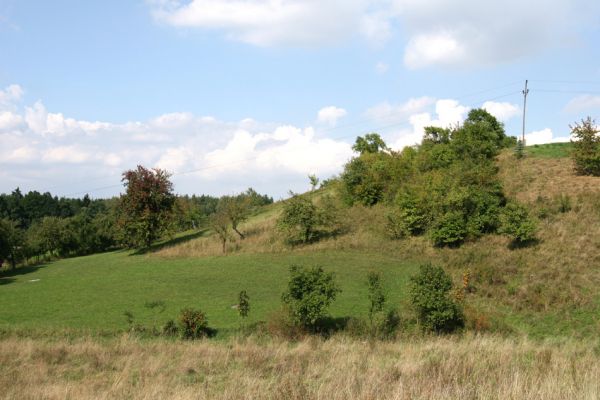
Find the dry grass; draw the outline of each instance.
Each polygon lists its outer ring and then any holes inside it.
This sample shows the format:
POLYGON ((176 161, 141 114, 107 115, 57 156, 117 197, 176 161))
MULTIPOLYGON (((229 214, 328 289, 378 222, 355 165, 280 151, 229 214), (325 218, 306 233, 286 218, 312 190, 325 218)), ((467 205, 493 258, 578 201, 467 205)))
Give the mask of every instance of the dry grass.
POLYGON ((451 399, 596 399, 600 397, 600 361, 597 344, 576 342, 544 343, 479 336, 479 337, 418 339, 410 342, 368 343, 339 338, 324 341, 312 338, 295 344, 283 342, 259 343, 253 340, 222 343, 208 342, 183 343, 158 340, 141 342, 126 337, 108 342, 85 338, 71 342, 34 339, 6 338, 0 341, 0 379, 5 399, 165 399, 451 399))

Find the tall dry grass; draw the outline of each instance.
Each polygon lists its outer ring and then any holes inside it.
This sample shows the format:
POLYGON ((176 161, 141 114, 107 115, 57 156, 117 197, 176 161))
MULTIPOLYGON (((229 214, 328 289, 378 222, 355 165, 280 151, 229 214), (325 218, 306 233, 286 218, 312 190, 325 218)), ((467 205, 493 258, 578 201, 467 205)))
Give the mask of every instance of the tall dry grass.
POLYGON ((482 336, 471 336, 463 338, 434 338, 411 341, 369 343, 336 338, 326 341, 312 338, 293 344, 282 342, 260 343, 254 340, 219 342, 171 342, 156 340, 142 342, 126 337, 109 341, 85 338, 72 341, 13 338, 5 338, 0 341, 0 358, 2 397, 8 399, 206 399, 538 399, 600 399, 600 360, 597 343, 586 342, 536 343, 525 340, 511 340, 482 336))

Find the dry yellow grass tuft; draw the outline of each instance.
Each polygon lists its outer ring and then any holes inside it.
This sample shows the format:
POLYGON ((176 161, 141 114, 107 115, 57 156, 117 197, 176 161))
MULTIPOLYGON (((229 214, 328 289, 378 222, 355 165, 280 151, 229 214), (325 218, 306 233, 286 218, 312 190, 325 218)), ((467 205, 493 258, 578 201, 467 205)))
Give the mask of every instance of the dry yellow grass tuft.
POLYGON ((9 338, 0 340, 1 381, 4 399, 177 399, 490 399, 596 399, 600 397, 600 357, 595 343, 569 341, 536 343, 525 340, 510 340, 484 336, 417 339, 410 342, 360 342, 340 337, 325 341, 312 338, 293 344, 278 341, 262 343, 252 340, 233 340, 224 343, 204 341, 198 342, 139 341, 128 337, 106 341, 84 338, 73 341, 9 338))

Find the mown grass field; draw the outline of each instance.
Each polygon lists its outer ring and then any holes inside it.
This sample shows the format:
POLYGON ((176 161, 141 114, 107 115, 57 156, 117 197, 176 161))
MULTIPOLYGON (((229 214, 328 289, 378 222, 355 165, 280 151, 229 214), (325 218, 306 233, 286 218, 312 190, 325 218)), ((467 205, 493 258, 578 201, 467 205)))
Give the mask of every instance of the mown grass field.
POLYGON ((361 316, 367 313, 366 276, 369 270, 379 270, 383 275, 391 304, 399 304, 405 300, 408 277, 416 270, 416 266, 383 254, 356 252, 322 251, 297 252, 286 254, 247 254, 179 259, 165 259, 147 255, 133 255, 125 250, 111 253, 62 260, 26 270, 14 276, 6 275, 0 279, 0 328, 51 330, 66 328, 88 330, 123 330, 128 328, 124 312, 129 310, 140 324, 161 327, 167 319, 176 319, 180 310, 185 307, 199 308, 206 313, 212 328, 225 331, 239 327, 240 319, 232 305, 236 304, 238 293, 243 289, 249 293, 251 304, 250 322, 263 320, 280 306, 280 300, 289 275, 289 266, 293 264, 309 266, 318 265, 335 274, 342 291, 331 309, 332 317, 361 316), (167 308, 162 312, 148 308, 145 303, 163 300, 167 308))

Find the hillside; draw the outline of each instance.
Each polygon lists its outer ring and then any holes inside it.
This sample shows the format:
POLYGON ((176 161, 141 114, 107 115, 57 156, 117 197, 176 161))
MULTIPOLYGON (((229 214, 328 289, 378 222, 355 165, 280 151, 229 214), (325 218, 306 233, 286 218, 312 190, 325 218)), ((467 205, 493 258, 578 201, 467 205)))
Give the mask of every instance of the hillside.
MULTIPOLYGON (((187 306, 199 307, 206 312, 211 325, 223 334, 239 326, 239 318, 232 307, 240 290, 249 291, 252 305, 251 322, 263 321, 278 308, 290 265, 320 265, 336 274, 343 292, 330 310, 334 319, 367 315, 365 274, 372 269, 382 272, 390 304, 398 307, 408 327, 413 317, 406 301, 407 283, 419 264, 429 262, 445 267, 459 284, 467 271, 472 279, 465 303, 470 326, 475 329, 540 336, 589 336, 596 335, 600 301, 596 288, 600 282, 600 272, 595 266, 600 265, 600 178, 574 176, 570 159, 553 146, 533 148, 528 157, 517 161, 508 150, 497 159, 506 195, 528 203, 539 219, 539 241, 531 246, 511 249, 507 238, 496 235, 488 235, 457 248, 435 248, 425 236, 391 241, 384 233, 385 209, 381 206, 368 207, 355 206, 344 212, 345 233, 313 244, 290 247, 277 238, 275 223, 282 204, 268 206, 241 226, 248 238, 229 243, 227 255, 222 255, 220 242, 208 231, 183 235, 170 242, 159 244, 150 253, 140 254, 123 251, 63 260, 36 267, 17 270, 15 274, 5 273, 2 278, 0 325, 5 330, 55 330, 67 329, 112 331, 128 329, 124 312, 132 312, 137 323, 160 326, 167 319, 175 318, 180 309, 187 306), (164 301, 164 311, 160 312, 146 304, 164 301)), ((318 200, 325 193, 321 190, 311 195, 318 200)))

